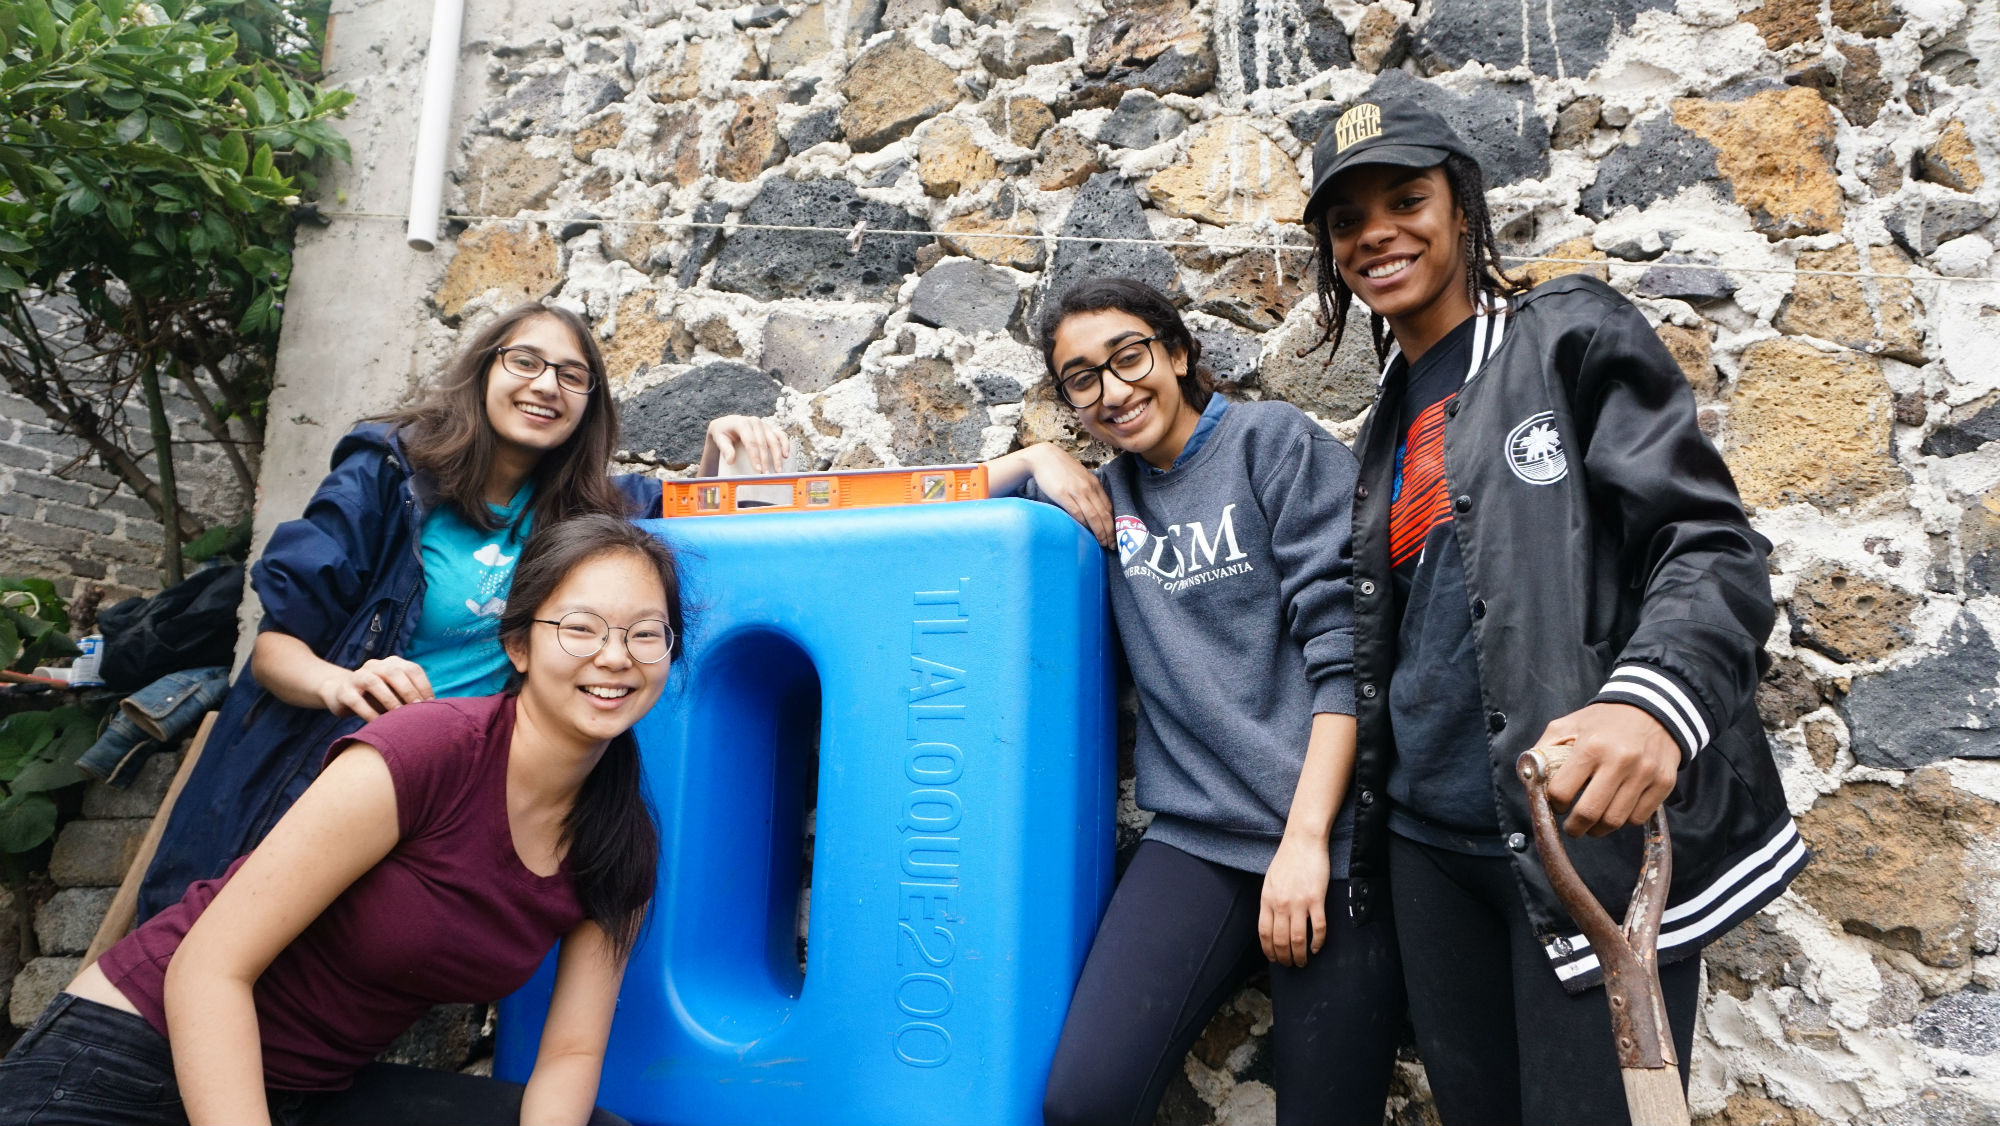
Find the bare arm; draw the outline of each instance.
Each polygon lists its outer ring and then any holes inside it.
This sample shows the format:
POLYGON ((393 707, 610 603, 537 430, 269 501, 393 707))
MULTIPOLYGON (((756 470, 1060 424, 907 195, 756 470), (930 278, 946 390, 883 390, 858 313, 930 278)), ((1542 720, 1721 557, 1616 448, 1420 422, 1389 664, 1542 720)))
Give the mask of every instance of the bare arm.
POLYGON ((1329 834, 1352 775, 1355 754, 1356 722, 1352 715, 1316 713, 1313 720, 1308 749, 1279 848, 1266 873, 1259 916, 1259 937, 1267 960, 1300 967, 1324 946, 1327 926, 1327 892, 1330 880, 1329 834))
POLYGON ((1031 478, 1043 495, 1061 507, 1089 530, 1103 547, 1112 547, 1112 517, 1109 500, 1101 482, 1069 453, 1050 443, 1038 443, 1002 456, 986 463, 989 493, 994 496, 1014 496, 1031 478))
POLYGON ((269 1122, 253 986, 272 960, 342 892, 389 853, 399 838, 395 793, 387 764, 375 749, 357 744, 334 759, 247 860, 192 927, 171 960, 165 979, 165 1010, 179 1088, 190 1123, 262 1124, 269 1122))
POLYGON ((294 706, 327 710, 341 716, 358 715, 369 721, 404 704, 434 698, 434 691, 422 667, 400 656, 374 659, 351 671, 320 658, 303 640, 277 630, 268 629, 258 634, 250 663, 257 682, 279 699, 294 706))
POLYGON ((521 1126, 587 1123, 593 1111, 624 966, 614 958, 610 939, 596 923, 586 921, 564 938, 558 960, 556 982, 539 1049, 521 1104, 521 1126))

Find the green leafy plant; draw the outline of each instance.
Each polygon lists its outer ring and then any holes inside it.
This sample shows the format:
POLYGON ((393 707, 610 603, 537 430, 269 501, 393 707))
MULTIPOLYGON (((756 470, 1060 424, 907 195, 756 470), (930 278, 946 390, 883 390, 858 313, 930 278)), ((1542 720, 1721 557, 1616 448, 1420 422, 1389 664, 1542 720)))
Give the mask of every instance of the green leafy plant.
POLYGON ((161 384, 171 379, 193 403, 209 440, 224 452, 246 499, 255 487, 252 472, 289 276, 299 196, 315 184, 307 164, 323 152, 347 160, 349 147, 332 125, 352 95, 315 84, 315 46, 324 31, 328 0, 84 0, 0 0, 0 376, 151 506, 168 532, 162 562, 169 583, 181 577, 181 545, 204 529, 179 503, 173 470, 176 438, 165 411, 161 384), (127 431, 122 407, 134 389, 143 395, 149 423, 143 444, 127 431))
POLYGON ((13 671, 27 672, 54 659, 72 657, 78 654, 78 646, 68 636, 70 621, 66 606, 51 582, 41 579, 0 576, 0 666, 13 671))
POLYGON ((21 712, 0 719, 0 853, 11 857, 37 847, 52 838, 57 828, 58 808, 49 793, 85 780, 75 762, 95 742, 98 720, 82 707, 67 705, 46 711, 21 712))

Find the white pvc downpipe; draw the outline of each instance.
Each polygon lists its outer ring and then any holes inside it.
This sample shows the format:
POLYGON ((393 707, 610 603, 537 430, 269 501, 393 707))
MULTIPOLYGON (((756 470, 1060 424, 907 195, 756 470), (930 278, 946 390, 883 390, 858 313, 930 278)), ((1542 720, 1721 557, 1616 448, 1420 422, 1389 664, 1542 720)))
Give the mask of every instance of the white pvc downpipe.
POLYGON ((434 0, 433 19, 422 89, 420 114, 410 197, 407 242, 415 250, 430 252, 435 248, 442 209, 442 191, 465 0, 434 0))

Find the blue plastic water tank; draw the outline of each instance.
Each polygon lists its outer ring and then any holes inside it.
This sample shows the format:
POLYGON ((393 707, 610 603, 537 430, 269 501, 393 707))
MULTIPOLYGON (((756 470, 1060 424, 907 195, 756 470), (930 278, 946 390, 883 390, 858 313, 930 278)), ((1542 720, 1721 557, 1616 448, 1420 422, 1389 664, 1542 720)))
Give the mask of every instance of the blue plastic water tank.
MULTIPOLYGON (((1060 509, 1011 499, 920 507, 659 521, 647 525, 679 551, 690 614, 686 652, 658 705, 636 730, 662 830, 660 877, 647 928, 628 968, 605 1064, 599 1104, 638 1123, 1038 1123, 1047 1073, 1070 995, 1111 887, 1115 773, 1104 555, 1060 509), (801 936, 801 861, 811 832, 809 919, 801 936)), ((532 1066, 553 978, 553 955, 530 985, 501 1005, 495 1074, 524 1082, 532 1066)))

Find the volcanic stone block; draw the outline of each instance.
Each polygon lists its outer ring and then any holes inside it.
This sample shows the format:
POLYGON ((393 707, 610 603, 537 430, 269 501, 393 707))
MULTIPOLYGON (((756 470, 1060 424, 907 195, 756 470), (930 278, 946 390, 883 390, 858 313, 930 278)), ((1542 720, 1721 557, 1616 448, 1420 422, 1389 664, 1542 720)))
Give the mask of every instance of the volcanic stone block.
POLYGON ((1123 148, 1145 148, 1179 135, 1186 129, 1186 120, 1180 113, 1162 104, 1156 96, 1144 90, 1132 90, 1124 95, 1112 116, 1099 128, 1097 136, 1101 142, 1123 148))
POLYGON ((807 393, 817 392, 856 373, 861 355, 881 324, 880 317, 852 318, 809 316, 791 312, 775 313, 766 324, 763 340, 762 365, 779 377, 785 385, 807 393))
POLYGON ((621 422, 627 449, 652 453, 670 465, 685 466, 699 460, 708 421, 721 415, 740 414, 767 418, 775 409, 781 384, 771 374, 738 362, 719 361, 694 369, 665 384, 648 390, 620 404, 621 422))
POLYGON ((2000 707, 2000 654, 1976 618, 1962 612, 1949 628, 1937 654, 1907 666, 1853 679, 1846 708, 1855 759, 1865 765, 1907 770, 1949 758, 2000 758, 2000 726, 1994 722, 2000 707))
POLYGON ((877 231, 921 231, 927 228, 921 219, 895 207, 862 199, 853 185, 841 180, 821 179, 805 182, 776 178, 768 180, 744 213, 744 223, 827 228, 815 232, 740 230, 727 236, 710 281, 716 288, 768 299, 784 297, 879 299, 894 289, 914 267, 922 240, 902 235, 863 236, 858 250, 849 249, 848 231, 858 219, 877 231))
POLYGON ((1248 91, 1292 85, 1333 69, 1350 67, 1356 58, 1342 24, 1322 0, 1243 0, 1238 18, 1237 38, 1244 89, 1248 91))
POLYGON ((1639 126, 1639 139, 1614 150, 1598 163, 1596 180, 1581 193, 1580 210, 1589 217, 1600 220, 1629 205, 1642 209, 1695 183, 1712 183, 1725 198, 1732 198, 1728 184, 1721 180, 1716 161, 1716 146, 1684 129, 1673 121, 1673 114, 1663 114, 1639 126))
POLYGON ((1125 181, 1108 172, 1092 176, 1075 197, 1061 230, 1062 241, 1058 242, 1037 301, 1060 295, 1078 279, 1096 276, 1119 276, 1133 278, 1169 293, 1179 287, 1177 267, 1163 246, 1097 241, 1101 239, 1149 239, 1153 237, 1139 200, 1125 181))
POLYGON ((1002 271, 978 262, 960 259, 941 263, 926 273, 918 284, 911 305, 911 315, 925 324, 950 328, 969 335, 980 332, 1005 332, 1013 320, 1020 303, 1020 293, 1014 281, 1002 271))
POLYGON ((1412 48, 1431 73, 1457 69, 1468 61, 1486 62, 1505 69, 1527 63, 1537 76, 1583 78, 1602 62, 1614 37, 1631 26, 1640 11, 1672 8, 1672 0, 1555 0, 1525 7, 1517 0, 1432 0, 1424 6, 1428 17, 1412 48))

